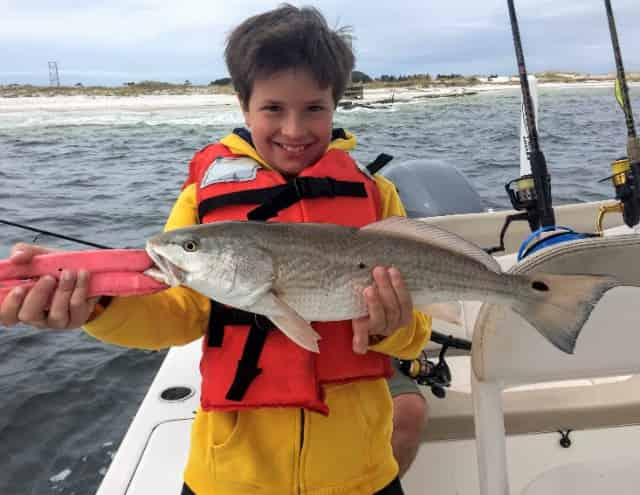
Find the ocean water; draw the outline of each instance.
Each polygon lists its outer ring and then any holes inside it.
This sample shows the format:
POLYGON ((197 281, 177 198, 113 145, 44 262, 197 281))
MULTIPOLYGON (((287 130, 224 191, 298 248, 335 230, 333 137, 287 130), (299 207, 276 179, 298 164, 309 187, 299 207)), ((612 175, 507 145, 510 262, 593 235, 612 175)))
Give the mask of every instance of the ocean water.
MULTIPOLYGON (((188 162, 195 151, 243 123, 240 112, 233 106, 207 109, 42 111, 0 112, 0 219, 20 222, 114 247, 142 247, 146 238, 160 230, 186 175, 188 162)), ((0 329, 0 494, 92 494, 96 490, 146 390, 165 353, 125 349, 100 343, 82 332, 43 332, 23 327, 0 329)), ((399 160, 427 158, 443 160, 463 172, 482 197, 487 208, 507 208, 509 204, 502 184, 518 176, 520 91, 513 89, 458 98, 423 100, 379 110, 360 109, 338 112, 334 123, 355 133, 360 142, 354 156, 365 163, 384 151, 399 160)), ((609 175, 609 162, 625 154, 626 135, 623 114, 614 101, 611 88, 540 88, 539 138, 551 172, 554 204, 611 198, 612 186, 597 181, 609 175)), ((79 247, 71 243, 0 225, 0 258, 7 257, 11 245, 19 240, 68 249, 79 247)), ((633 108, 640 108, 639 88, 631 87, 633 108)))

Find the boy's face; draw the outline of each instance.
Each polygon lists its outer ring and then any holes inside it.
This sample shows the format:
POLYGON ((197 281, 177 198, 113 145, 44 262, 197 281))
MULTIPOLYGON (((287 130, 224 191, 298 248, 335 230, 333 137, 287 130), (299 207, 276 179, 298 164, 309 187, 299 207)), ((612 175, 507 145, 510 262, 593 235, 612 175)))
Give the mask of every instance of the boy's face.
POLYGON ((250 99, 245 105, 241 104, 243 110, 245 121, 251 132, 253 142, 258 153, 267 163, 282 174, 294 176, 317 161, 325 152, 331 140, 332 124, 334 105, 331 87, 321 88, 309 72, 302 69, 292 69, 279 72, 265 79, 259 79, 254 82, 250 99))

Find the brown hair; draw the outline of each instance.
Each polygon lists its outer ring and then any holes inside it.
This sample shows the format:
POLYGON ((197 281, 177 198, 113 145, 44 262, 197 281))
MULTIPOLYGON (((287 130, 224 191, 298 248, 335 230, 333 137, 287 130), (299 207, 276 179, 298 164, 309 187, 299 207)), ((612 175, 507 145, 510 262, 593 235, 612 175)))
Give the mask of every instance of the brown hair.
POLYGON ((320 12, 312 7, 298 8, 288 4, 284 4, 278 8, 249 18, 233 30, 229 37, 225 51, 226 63, 235 89, 243 105, 248 105, 254 83, 257 79, 266 78, 280 71, 300 68, 308 70, 322 88, 331 87, 335 105, 340 100, 351 77, 355 59, 351 46, 348 28, 332 30, 320 12))

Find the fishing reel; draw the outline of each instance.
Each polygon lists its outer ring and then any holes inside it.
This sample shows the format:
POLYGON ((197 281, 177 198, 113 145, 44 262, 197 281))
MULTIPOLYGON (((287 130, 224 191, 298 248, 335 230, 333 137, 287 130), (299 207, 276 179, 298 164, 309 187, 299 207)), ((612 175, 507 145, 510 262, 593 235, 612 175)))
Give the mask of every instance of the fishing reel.
POLYGON ((537 203, 537 197, 533 175, 531 174, 527 174, 507 182, 504 186, 514 210, 520 211, 524 210, 527 211, 536 209, 537 203))
POLYGON ((438 363, 434 363, 428 359, 424 350, 417 359, 409 361, 400 360, 400 370, 406 375, 413 379, 420 385, 429 386, 433 394, 438 398, 444 398, 446 394, 445 388, 449 387, 451 382, 451 374, 450 369, 444 358, 443 348, 440 353, 438 363))
POLYGON ((527 174, 507 182, 504 186, 514 210, 523 212, 507 216, 504 224, 500 231, 499 242, 499 246, 488 248, 485 251, 490 254, 505 251, 504 240, 509 225, 514 221, 527 221, 532 232, 540 226, 540 220, 538 198, 535 186, 535 181, 532 174, 527 174))
POLYGON ((613 212, 622 213, 623 218, 626 225, 631 228, 638 224, 640 220, 640 201, 637 200, 640 193, 638 189, 640 185, 634 176, 630 162, 627 157, 622 157, 614 161, 611 165, 612 175, 600 180, 599 182, 611 180, 614 187, 617 203, 610 205, 604 205, 600 207, 596 224, 597 231, 600 235, 603 230, 603 223, 605 215, 613 212))
POLYGON ((471 347, 471 343, 465 340, 443 335, 433 330, 431 340, 442 345, 439 355, 437 364, 429 360, 425 351, 422 351, 419 357, 413 360, 399 360, 399 367, 400 371, 421 385, 430 387, 431 391, 436 397, 441 399, 446 396, 446 388, 450 387, 452 377, 450 369, 445 359, 445 354, 450 347, 462 349, 470 351, 471 347))

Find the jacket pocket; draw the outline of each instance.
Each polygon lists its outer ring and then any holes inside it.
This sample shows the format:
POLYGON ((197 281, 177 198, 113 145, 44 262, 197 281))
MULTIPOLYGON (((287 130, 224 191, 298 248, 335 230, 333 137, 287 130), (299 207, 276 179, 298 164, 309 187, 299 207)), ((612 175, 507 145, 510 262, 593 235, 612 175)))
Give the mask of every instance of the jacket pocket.
POLYGON ((235 411, 231 412, 219 412, 215 411, 210 413, 212 422, 211 429, 211 444, 214 449, 224 448, 225 446, 234 441, 235 437, 237 437, 240 424, 240 417, 239 413, 235 411))
POLYGON ((259 487, 267 487, 277 493, 286 493, 291 489, 292 477, 291 467, 295 459, 294 436, 296 411, 270 408, 229 412, 215 412, 213 418, 211 446, 214 477, 218 480, 259 487))
POLYGON ((326 387, 327 401, 331 413, 326 417, 313 413, 309 414, 309 426, 306 432, 304 442, 303 470, 302 474, 306 488, 311 489, 323 487, 344 485, 357 480, 367 478, 376 472, 378 460, 383 453, 373 451, 374 446, 380 449, 379 433, 372 428, 385 421, 378 417, 385 417, 385 412, 370 418, 371 410, 365 409, 366 401, 376 400, 365 387, 363 394, 360 389, 366 383, 371 383, 375 381, 367 381, 326 387))

